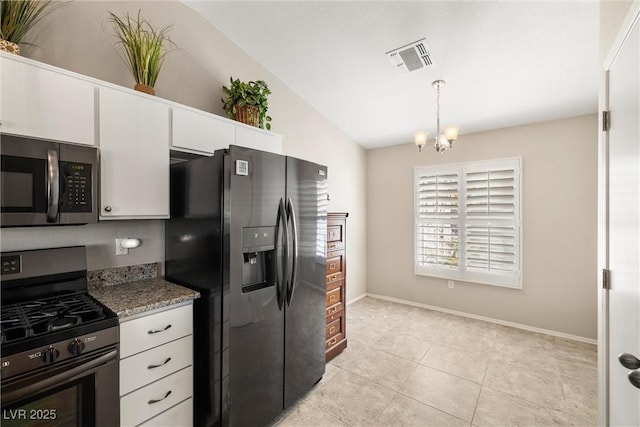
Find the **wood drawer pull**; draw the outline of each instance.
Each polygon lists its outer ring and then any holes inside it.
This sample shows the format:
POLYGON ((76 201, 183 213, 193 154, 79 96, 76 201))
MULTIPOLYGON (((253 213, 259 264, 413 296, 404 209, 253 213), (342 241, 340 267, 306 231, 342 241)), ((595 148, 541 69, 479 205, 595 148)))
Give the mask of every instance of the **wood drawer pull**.
POLYGON ((328 345, 331 346, 335 345, 337 342, 337 337, 332 338, 329 342, 328 345))
POLYGON ((329 268, 331 269, 329 270, 334 270, 336 268, 336 264, 334 263, 330 263, 329 268))
POLYGON ((337 296, 337 295, 334 294, 329 297, 329 301, 332 302, 335 300, 336 300, 337 296))
POLYGON ((170 324, 168 324, 165 328, 161 329, 154 330, 150 330, 149 329, 148 334, 154 334, 162 332, 167 330, 171 328, 173 326, 170 324))
POLYGON ((333 326, 329 329, 329 334, 333 334, 335 332, 336 328, 337 327, 333 326))
POLYGON ((147 369, 153 369, 166 365, 170 360, 171 362, 171 357, 168 357, 164 362, 157 364, 148 365, 147 369))
POLYGON ((148 401, 148 404, 154 404, 162 401, 166 399, 172 392, 170 389, 164 396, 164 397, 157 399, 153 399, 148 401))
POLYGON ((332 314, 336 312, 337 312, 338 307, 336 306, 334 307, 333 307, 327 310, 328 314, 332 314))

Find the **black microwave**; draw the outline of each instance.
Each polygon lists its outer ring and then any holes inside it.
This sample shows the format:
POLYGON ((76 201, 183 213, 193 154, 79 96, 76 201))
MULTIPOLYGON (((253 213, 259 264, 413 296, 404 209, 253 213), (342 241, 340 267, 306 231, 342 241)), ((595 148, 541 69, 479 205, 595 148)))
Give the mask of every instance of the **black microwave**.
POLYGON ((0 226, 8 227, 85 224, 97 222, 97 178, 98 152, 96 148, 62 143, 6 134, 0 134, 1 165, 0 170, 0 226))

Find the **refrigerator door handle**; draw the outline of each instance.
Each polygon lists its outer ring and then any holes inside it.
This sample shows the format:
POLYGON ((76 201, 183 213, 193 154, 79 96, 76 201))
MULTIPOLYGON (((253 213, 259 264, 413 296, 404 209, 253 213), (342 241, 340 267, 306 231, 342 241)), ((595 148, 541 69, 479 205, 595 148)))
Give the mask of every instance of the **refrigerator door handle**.
POLYGON ((296 218, 295 212, 291 198, 288 198, 287 205, 287 222, 291 221, 292 233, 293 251, 292 264, 290 270, 290 281, 286 291, 287 297, 287 305, 290 305, 292 300, 293 294, 295 289, 295 285, 298 265, 297 266, 298 256, 298 238, 296 218))
POLYGON ((288 228, 286 222, 286 212, 283 199, 281 198, 279 203, 276 226, 276 248, 276 293, 279 310, 283 309, 285 294, 285 282, 288 271, 287 267, 288 253, 288 228), (283 256, 278 257, 278 253, 280 250, 280 243, 283 240, 285 244, 283 256), (281 230, 284 237, 284 239, 280 240, 280 234, 281 230))

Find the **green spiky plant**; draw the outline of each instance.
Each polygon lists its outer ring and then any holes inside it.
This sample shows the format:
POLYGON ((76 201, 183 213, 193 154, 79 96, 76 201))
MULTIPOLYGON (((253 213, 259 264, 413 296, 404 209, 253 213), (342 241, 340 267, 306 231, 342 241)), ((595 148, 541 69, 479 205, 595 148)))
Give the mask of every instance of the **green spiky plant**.
POLYGON ((247 106, 255 106, 258 110, 258 127, 269 130, 271 129, 271 117, 267 115, 268 107, 268 96, 271 92, 268 87, 267 83, 261 80, 245 82, 230 77, 230 87, 223 86, 223 91, 227 98, 222 100, 224 109, 230 118, 234 118, 240 107, 247 106))
POLYGON ((163 64, 166 54, 170 51, 166 45, 176 47, 175 43, 169 38, 168 33, 173 26, 169 25, 159 28, 155 28, 141 16, 141 9, 135 18, 126 13, 122 18, 109 11, 109 19, 115 29, 118 42, 122 49, 120 56, 127 66, 137 84, 154 87, 163 64))
POLYGON ((27 33, 49 14, 59 7, 66 5, 69 2, 64 2, 52 0, 31 0, 27 1, 7 0, 0 0, 0 39, 17 44, 29 44, 22 42, 27 33))

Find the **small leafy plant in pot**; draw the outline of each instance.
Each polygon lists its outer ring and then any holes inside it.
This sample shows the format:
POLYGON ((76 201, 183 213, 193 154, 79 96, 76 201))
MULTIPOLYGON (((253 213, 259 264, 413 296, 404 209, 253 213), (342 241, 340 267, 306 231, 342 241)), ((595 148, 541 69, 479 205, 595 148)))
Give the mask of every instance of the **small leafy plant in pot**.
POLYGON ((220 99, 223 103, 224 109, 229 117, 246 124, 264 129, 271 130, 271 117, 267 115, 268 107, 268 97, 271 93, 266 82, 260 80, 245 82, 230 77, 230 87, 223 86, 223 91, 227 99, 220 99))
POLYGON ((126 13, 122 18, 108 11, 110 21, 116 33, 117 41, 121 48, 120 56, 126 64, 136 83, 134 89, 148 94, 155 95, 154 87, 166 55, 171 50, 167 47, 177 47, 168 35, 172 25, 168 25, 160 28, 154 27, 141 16, 141 10, 139 10, 137 16, 133 17, 126 13))
POLYGON ((69 3, 53 0, 28 0, 24 1, 14 0, 0 0, 0 51, 16 54, 20 55, 20 49, 19 44, 29 45, 23 41, 24 37, 45 17, 58 8, 69 3))

